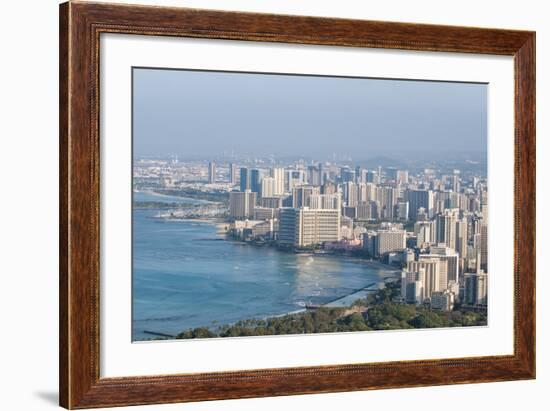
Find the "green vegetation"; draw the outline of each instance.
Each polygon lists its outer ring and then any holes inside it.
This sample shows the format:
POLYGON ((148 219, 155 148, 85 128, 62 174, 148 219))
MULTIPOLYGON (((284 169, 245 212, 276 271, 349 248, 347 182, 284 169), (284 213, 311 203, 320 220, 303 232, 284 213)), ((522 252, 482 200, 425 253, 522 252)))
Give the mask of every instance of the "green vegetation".
POLYGON ((400 282, 386 283, 386 287, 372 293, 365 299, 358 299, 349 308, 332 308, 324 307, 300 313, 265 319, 252 319, 241 321, 231 325, 224 325, 214 330, 203 327, 188 330, 176 335, 177 339, 225 337, 321 333, 356 331, 385 330, 448 327, 473 326, 487 325, 486 313, 458 310, 447 312, 433 311, 428 307, 423 307, 397 302, 400 295, 400 282))

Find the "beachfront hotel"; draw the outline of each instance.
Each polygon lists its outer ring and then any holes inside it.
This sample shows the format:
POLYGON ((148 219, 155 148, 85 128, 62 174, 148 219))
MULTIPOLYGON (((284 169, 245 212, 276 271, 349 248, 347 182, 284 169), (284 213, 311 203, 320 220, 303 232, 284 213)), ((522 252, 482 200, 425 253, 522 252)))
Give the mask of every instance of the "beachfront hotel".
POLYGON ((229 204, 230 216, 237 219, 242 218, 252 218, 254 215, 254 211, 256 200, 257 193, 253 192, 249 190, 242 192, 230 192, 229 204))
POLYGON ((297 247, 305 247, 322 243, 339 241, 341 239, 340 232, 340 209, 312 209, 305 207, 303 208, 282 208, 280 212, 279 233, 279 244, 297 247))

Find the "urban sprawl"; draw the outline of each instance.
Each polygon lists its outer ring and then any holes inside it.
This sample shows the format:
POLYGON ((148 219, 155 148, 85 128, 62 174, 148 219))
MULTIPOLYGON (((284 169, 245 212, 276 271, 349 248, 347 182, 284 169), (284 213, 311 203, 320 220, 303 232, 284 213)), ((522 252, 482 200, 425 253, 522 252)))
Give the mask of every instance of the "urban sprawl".
MULTIPOLYGON (((140 159, 134 163, 134 190, 207 199, 211 201, 180 209, 175 203, 168 212, 159 214, 161 218, 218 218, 227 223, 227 237, 257 245, 274 246, 290 252, 351 254, 401 268, 401 303, 427 305, 434 310, 451 311, 457 306, 484 312, 487 306, 487 178, 476 172, 453 169, 428 168, 412 172, 399 167, 370 168, 334 162, 306 162, 302 160, 270 164, 266 161, 255 164, 224 161, 179 161, 174 156, 168 160, 140 159)), ((167 203, 171 200, 158 200, 167 203)))

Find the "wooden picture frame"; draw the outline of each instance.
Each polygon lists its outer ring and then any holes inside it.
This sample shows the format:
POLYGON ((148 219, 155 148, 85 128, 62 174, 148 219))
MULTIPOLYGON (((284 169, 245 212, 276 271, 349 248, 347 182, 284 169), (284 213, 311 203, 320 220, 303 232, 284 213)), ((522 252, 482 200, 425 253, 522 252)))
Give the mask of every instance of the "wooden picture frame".
POLYGON ((69 409, 315 393, 528 379, 535 378, 535 32, 308 17, 198 10, 194 9, 70 2, 60 5, 60 340, 60 405, 69 409), (100 378, 99 365, 99 260, 100 230, 99 211, 99 53, 101 33, 123 33, 127 34, 259 41, 446 52, 474 53, 513 56, 515 68, 515 128, 514 355, 467 358, 272 369, 169 375, 149 377, 100 378))

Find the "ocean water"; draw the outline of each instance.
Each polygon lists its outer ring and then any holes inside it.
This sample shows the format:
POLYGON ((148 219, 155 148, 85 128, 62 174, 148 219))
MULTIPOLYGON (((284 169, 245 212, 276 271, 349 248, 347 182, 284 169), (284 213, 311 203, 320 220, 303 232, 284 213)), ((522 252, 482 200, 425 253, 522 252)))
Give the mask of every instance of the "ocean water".
POLYGON ((220 228, 211 222, 162 220, 152 218, 159 211, 134 209, 133 221, 133 337, 134 341, 153 338, 145 330, 174 335, 186 329, 203 326, 212 327, 250 318, 262 318, 301 310, 306 303, 321 304, 349 294, 356 290, 395 275, 395 271, 360 259, 331 256, 309 256, 283 252, 267 247, 256 247, 225 240, 220 228))

